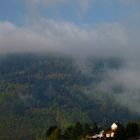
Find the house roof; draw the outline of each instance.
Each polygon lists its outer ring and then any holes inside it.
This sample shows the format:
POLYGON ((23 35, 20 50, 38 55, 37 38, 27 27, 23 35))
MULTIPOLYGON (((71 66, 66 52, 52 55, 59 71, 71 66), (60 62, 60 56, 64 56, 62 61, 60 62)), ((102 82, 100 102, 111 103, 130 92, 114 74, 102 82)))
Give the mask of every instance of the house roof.
POLYGON ((121 126, 121 123, 117 121, 113 122, 118 126, 121 126))

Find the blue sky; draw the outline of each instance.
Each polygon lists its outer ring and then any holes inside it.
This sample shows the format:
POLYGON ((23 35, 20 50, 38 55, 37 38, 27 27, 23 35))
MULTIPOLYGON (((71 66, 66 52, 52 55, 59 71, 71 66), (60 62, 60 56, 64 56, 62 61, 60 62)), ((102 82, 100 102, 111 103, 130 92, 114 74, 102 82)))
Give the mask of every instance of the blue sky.
MULTIPOLYGON (((12 22, 16 24, 25 24, 30 18, 34 18, 33 16, 37 15, 40 17, 47 18, 55 20, 63 21, 72 22, 76 24, 91 24, 89 25, 96 24, 101 24, 104 22, 122 22, 125 20, 127 20, 136 14, 140 13, 140 1, 136 0, 84 0, 51 0, 53 1, 47 0, 1 0, 0 3, 0 21, 8 21, 12 22)), ((139 18, 138 15, 137 18, 139 18)))

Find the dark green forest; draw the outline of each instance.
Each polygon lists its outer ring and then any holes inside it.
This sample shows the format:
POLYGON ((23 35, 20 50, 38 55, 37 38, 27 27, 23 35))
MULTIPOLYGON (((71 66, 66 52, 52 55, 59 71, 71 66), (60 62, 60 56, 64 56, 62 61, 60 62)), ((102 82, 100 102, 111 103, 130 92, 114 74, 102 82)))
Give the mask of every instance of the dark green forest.
POLYGON ((90 74, 83 71, 79 66, 75 60, 69 57, 60 55, 36 54, 8 54, 6 55, 1 55, 0 58, 0 140, 33 140, 42 137, 39 135, 46 135, 46 130, 51 126, 58 126, 54 128, 55 132, 53 133, 59 133, 61 128, 61 131, 65 130, 77 122, 84 124, 88 123, 92 124, 96 121, 99 125, 106 126, 115 120, 117 120, 125 123, 129 120, 135 120, 139 118, 139 115, 128 110, 128 109, 121 106, 116 103, 114 99, 107 94, 102 98, 97 98, 101 96, 99 92, 94 91, 94 88, 102 79, 106 66, 110 69, 118 69, 121 65, 121 61, 113 58, 109 59, 89 59, 90 70, 90 74))

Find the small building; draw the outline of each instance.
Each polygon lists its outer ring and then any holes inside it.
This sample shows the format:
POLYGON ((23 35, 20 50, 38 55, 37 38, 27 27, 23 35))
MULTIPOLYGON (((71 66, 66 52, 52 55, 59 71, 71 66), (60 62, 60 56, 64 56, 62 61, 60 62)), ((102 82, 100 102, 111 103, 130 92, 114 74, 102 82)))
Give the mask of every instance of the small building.
POLYGON ((93 139, 97 139, 98 138, 99 139, 103 137, 104 137, 104 131, 102 131, 98 134, 94 134, 96 135, 92 136, 93 139))
POLYGON ((105 135, 106 138, 113 138, 114 137, 117 130, 121 125, 120 123, 116 122, 114 122, 111 126, 111 130, 107 131, 105 135))
POLYGON ((110 130, 106 132, 105 133, 103 129, 99 134, 96 134, 92 136, 86 136, 87 140, 106 140, 110 138, 113 138, 115 136, 117 129, 122 125, 120 123, 116 122, 114 122, 111 126, 110 130))
POLYGON ((115 133, 115 131, 113 130, 109 130, 111 131, 106 132, 106 138, 114 137, 115 133))
POLYGON ((104 139, 104 130, 103 130, 98 134, 96 134, 92 136, 87 136, 87 139, 92 140, 100 140, 104 139))
POLYGON ((111 130, 117 130, 118 126, 119 125, 121 125, 117 122, 113 123, 111 126, 111 130))

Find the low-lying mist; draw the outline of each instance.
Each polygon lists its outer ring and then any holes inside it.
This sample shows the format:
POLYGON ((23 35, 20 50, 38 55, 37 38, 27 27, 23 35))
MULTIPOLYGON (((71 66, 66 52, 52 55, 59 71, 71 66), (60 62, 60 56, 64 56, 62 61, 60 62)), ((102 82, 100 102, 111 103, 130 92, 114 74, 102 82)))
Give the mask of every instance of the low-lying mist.
POLYGON ((107 24, 103 24, 89 29, 84 27, 78 27, 74 24, 63 22, 56 22, 52 20, 47 20, 43 19, 38 22, 32 25, 24 26, 20 27, 9 22, 0 22, 0 54, 15 53, 28 53, 26 52, 35 53, 41 53, 54 52, 70 56, 75 59, 77 65, 81 71, 89 76, 93 74, 91 69, 89 60, 92 58, 100 59, 104 60, 109 59, 111 60, 112 58, 121 61, 121 65, 116 68, 109 68, 108 64, 104 63, 102 79, 96 86, 95 92, 96 91, 103 93, 107 93, 114 97, 117 103, 128 108, 132 111, 140 113, 139 105, 140 97, 140 57, 139 53, 140 49, 139 44, 140 46, 139 32, 135 29, 131 30, 123 25, 118 23, 107 24))

